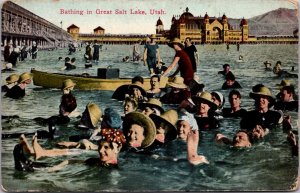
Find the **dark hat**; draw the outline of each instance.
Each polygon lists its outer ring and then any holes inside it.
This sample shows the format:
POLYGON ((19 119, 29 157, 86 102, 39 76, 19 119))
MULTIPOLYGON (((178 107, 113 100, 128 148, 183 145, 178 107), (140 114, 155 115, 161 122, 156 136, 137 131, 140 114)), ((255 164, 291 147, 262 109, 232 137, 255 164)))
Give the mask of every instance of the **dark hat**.
POLYGON ((119 115, 117 111, 112 108, 106 108, 104 111, 103 119, 101 124, 107 126, 105 127, 110 128, 119 129, 121 126, 122 120, 120 115, 119 115))
POLYGON ((144 98, 147 94, 147 92, 139 85, 141 84, 132 83, 134 84, 129 85, 128 88, 129 92, 132 91, 133 88, 135 88, 139 89, 143 97, 144 95, 144 98))
POLYGON ((223 68, 227 67, 231 67, 230 66, 229 64, 225 64, 224 63, 223 68))
POLYGON ((235 80, 235 75, 232 73, 230 72, 226 74, 225 79, 228 80, 235 80))

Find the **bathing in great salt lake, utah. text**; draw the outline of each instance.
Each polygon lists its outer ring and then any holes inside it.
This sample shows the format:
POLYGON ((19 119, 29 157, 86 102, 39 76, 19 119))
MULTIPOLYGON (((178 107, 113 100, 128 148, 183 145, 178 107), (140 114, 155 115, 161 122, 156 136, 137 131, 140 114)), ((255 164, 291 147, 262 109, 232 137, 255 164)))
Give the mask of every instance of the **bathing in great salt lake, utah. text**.
POLYGON ((148 15, 146 14, 155 15, 162 15, 166 14, 166 11, 162 9, 151 9, 147 10, 147 11, 136 8, 134 9, 126 9, 128 10, 122 9, 107 10, 103 9, 87 10, 67 9, 62 9, 62 8, 59 10, 60 14, 65 14, 82 15, 86 14, 91 15, 89 14, 106 15, 114 14, 119 15, 124 15, 128 14, 135 15, 148 15))

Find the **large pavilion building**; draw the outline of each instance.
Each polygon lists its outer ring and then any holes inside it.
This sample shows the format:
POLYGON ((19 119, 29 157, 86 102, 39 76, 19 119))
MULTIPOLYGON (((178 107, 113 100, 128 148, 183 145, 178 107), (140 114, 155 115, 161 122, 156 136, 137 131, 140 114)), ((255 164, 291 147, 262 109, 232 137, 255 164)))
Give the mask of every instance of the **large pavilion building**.
POLYGON ((243 18, 240 22, 239 27, 235 29, 230 24, 225 14, 221 18, 211 17, 206 13, 203 17, 196 17, 190 13, 187 7, 185 12, 179 16, 173 16, 171 22, 171 26, 170 30, 164 30, 163 24, 160 18, 158 19, 156 27, 156 33, 158 36, 165 37, 168 39, 172 39, 176 37, 183 41, 186 37, 190 37, 195 43, 244 43, 248 41, 249 37, 248 24, 247 20, 243 18))

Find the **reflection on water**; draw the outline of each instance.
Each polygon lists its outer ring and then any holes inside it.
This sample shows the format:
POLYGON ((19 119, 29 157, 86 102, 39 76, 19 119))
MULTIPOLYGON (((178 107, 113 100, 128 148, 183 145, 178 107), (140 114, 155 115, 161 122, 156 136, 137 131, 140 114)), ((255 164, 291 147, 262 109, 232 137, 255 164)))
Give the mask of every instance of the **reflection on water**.
MULTIPOLYGON (((42 170, 31 173, 27 173, 15 171, 12 154, 13 147, 19 141, 16 139, 2 140, 2 183, 5 189, 11 191, 95 191, 108 190, 112 191, 131 190, 168 190, 193 191, 216 190, 288 190, 295 180, 298 169, 298 158, 291 156, 291 152, 284 133, 280 127, 271 130, 270 134, 263 140, 256 143, 253 147, 246 149, 235 149, 218 145, 214 141, 215 131, 201 132, 199 153, 206 156, 210 163, 209 165, 192 166, 187 163, 185 144, 181 142, 175 141, 168 145, 168 148, 160 151, 158 153, 168 156, 168 159, 155 159, 144 155, 130 154, 123 152, 120 156, 120 169, 113 171, 104 168, 90 167, 79 164, 69 165, 59 172, 53 173, 48 173, 42 170)), ((228 63, 242 86, 242 106, 248 110, 252 109, 253 101, 249 96, 252 86, 258 83, 262 83, 271 88, 274 96, 278 91, 276 85, 282 80, 275 77, 273 73, 264 71, 263 61, 269 60, 274 65, 277 60, 282 60, 283 68, 289 71, 293 65, 298 73, 298 45, 242 45, 238 53, 233 45, 228 52, 225 45, 198 45, 197 49, 200 56, 200 65, 197 72, 207 91, 218 90, 219 92, 224 79, 216 74, 224 63, 228 63), (241 63, 237 62, 239 55, 243 55, 245 61, 241 63)), ((26 97, 20 100, 14 100, 2 97, 2 115, 17 115, 21 118, 2 121, 3 132, 24 132, 29 133, 45 127, 31 120, 36 117, 49 117, 58 113, 61 91, 57 89, 44 89, 30 85, 26 92, 26 97)), ((124 63, 120 60, 127 55, 131 55, 132 47, 125 45, 104 45, 100 55, 100 63, 89 69, 84 68, 83 49, 75 54, 77 69, 66 73, 81 73, 86 72, 92 75, 97 75, 97 68, 111 65, 120 69, 120 77, 131 77, 137 75, 147 76, 147 68, 141 64, 124 63)), ((17 67, 17 72, 20 73, 34 68, 51 72, 61 72, 62 63, 58 64, 58 56, 67 57, 67 50, 57 50, 55 51, 39 51, 37 61, 28 60, 17 67)), ((121 103, 111 99, 112 91, 79 91, 75 90, 73 94, 77 97, 78 111, 82 112, 88 102, 95 102, 103 108, 114 107, 121 115, 123 112, 121 103)), ((77 132, 72 126, 77 120, 73 120, 68 126, 58 127, 58 133, 65 135, 52 141, 40 140, 42 146, 47 148, 54 147, 56 142, 68 138, 65 136, 77 132)), ((219 130, 230 137, 239 129, 239 119, 223 119, 219 130)), ((41 161, 55 164, 67 158, 85 159, 98 156, 97 152, 84 152, 80 155, 41 159, 41 161)), ((167 66, 172 60, 174 55, 173 50, 166 46, 160 46, 162 57, 167 66)), ((297 113, 291 113, 294 128, 296 128, 297 113)), ((227 98, 229 91, 221 91, 226 97, 225 107, 229 106, 227 98)), ((8 73, 2 75, 3 84, 8 73)), ((293 79, 294 85, 299 80, 293 79)))

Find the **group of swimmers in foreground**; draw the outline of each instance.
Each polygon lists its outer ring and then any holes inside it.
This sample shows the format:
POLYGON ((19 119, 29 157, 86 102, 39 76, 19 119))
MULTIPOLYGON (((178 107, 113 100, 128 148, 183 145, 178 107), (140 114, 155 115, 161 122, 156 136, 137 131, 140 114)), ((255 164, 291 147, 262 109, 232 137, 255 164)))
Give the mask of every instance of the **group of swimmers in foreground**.
MULTIPOLYGON (((49 125, 49 131, 37 131, 32 138, 31 146, 23 133, 19 135, 20 142, 15 147, 13 152, 16 170, 32 171, 36 168, 48 166, 48 171, 55 171, 70 163, 76 163, 80 162, 90 165, 97 165, 115 168, 118 164, 119 152, 124 151, 146 154, 156 158, 161 157, 154 153, 156 149, 165 148, 168 143, 175 140, 181 140, 186 142, 187 160, 192 164, 208 164, 209 160, 204 156, 198 154, 199 135, 200 131, 204 132, 210 130, 216 130, 215 140, 219 143, 227 144, 238 148, 251 146, 257 140, 271 132, 274 125, 282 124, 292 148, 294 156, 298 154, 298 144, 295 131, 292 130, 290 116, 284 117, 282 111, 271 109, 274 105, 278 110, 291 111, 298 111, 298 107, 291 97, 296 95, 291 84, 282 87, 277 100, 272 94, 269 88, 261 84, 255 85, 249 95, 254 101, 254 110, 248 111, 241 107, 241 93, 237 90, 242 88, 235 82, 233 73, 229 73, 228 66, 224 66, 224 73, 219 73, 225 76, 224 89, 231 89, 229 96, 230 108, 224 108, 225 98, 222 93, 217 91, 209 92, 204 90, 204 85, 195 81, 194 71, 186 53, 182 51, 182 46, 179 40, 175 40, 168 45, 176 51, 175 60, 162 75, 152 75, 150 82, 151 88, 145 91, 143 77, 134 77, 131 84, 122 86, 113 93, 112 98, 123 102, 124 116, 120 116, 113 108, 102 109, 95 103, 88 103, 84 111, 81 115, 77 127, 84 134, 69 136, 69 141, 62 141, 57 144, 62 148, 45 149, 38 142, 38 138, 45 138, 52 139, 56 129, 55 125, 68 124, 72 118, 78 119, 77 102, 72 90, 77 86, 71 79, 64 80, 62 87, 63 93, 59 107, 59 115, 41 121, 49 125), (55 166, 51 166, 35 161, 41 158, 66 155, 73 155, 82 152, 73 150, 79 148, 98 151, 100 158, 92 158, 85 160, 67 160, 55 166), (220 118, 240 117, 240 129, 235 134, 232 140, 217 131, 221 127, 220 118), (176 71, 181 73, 178 77, 175 73, 168 78, 166 88, 160 88, 160 82, 175 66, 176 62, 180 63, 176 71), (167 110, 163 108, 163 104, 172 104, 172 108, 167 110), (35 160, 28 159, 26 155, 33 155, 35 160)), ((31 73, 19 77, 17 85, 25 90, 24 85, 31 83, 31 73)))

